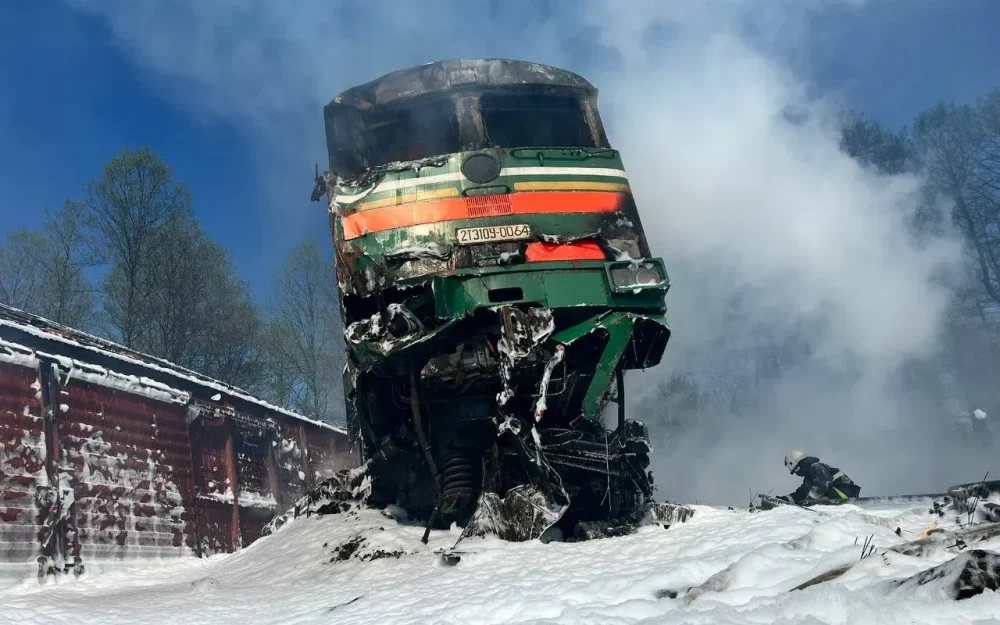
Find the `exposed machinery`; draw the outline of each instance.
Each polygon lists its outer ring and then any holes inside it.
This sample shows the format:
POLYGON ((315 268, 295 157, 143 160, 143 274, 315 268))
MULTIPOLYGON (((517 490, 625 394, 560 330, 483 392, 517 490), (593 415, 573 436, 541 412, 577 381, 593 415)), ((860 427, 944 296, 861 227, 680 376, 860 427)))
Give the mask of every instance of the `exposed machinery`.
POLYGON ((537 537, 550 527, 579 535, 595 524, 627 522, 643 515, 653 492, 648 433, 643 423, 626 418, 624 372, 658 365, 670 336, 664 299, 670 283, 662 261, 651 256, 619 152, 610 146, 596 105, 597 89, 578 75, 555 67, 510 60, 457 60, 429 64, 389 74, 336 96, 324 109, 330 171, 318 177, 313 201, 327 195, 348 355, 344 382, 349 419, 360 440, 373 505, 397 504, 432 527, 461 526, 515 540, 537 537))

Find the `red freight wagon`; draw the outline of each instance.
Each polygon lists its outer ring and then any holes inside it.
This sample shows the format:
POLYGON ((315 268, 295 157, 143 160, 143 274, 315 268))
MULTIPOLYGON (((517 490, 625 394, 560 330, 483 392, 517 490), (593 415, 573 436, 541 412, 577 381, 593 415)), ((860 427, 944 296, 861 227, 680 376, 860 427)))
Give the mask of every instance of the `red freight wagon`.
POLYGON ((19 580, 37 569, 39 576, 67 572, 81 573, 88 564, 230 552, 257 539, 263 526, 321 479, 358 464, 358 456, 351 451, 346 431, 275 406, 238 389, 164 361, 0 304, 0 577, 19 580))

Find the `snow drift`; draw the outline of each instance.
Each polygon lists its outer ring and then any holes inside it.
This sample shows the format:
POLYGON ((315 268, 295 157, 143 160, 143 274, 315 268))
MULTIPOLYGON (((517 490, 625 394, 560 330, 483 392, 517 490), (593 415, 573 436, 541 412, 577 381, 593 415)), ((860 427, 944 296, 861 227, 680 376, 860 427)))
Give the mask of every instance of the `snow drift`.
POLYGON ((850 505, 806 510, 792 506, 757 513, 695 505, 693 518, 669 528, 647 527, 630 536, 578 543, 507 543, 490 539, 468 539, 459 545, 461 561, 447 567, 433 552, 453 545, 461 530, 432 532, 429 545, 419 543, 423 528, 394 521, 393 512, 354 508, 335 514, 297 518, 237 554, 180 563, 170 567, 151 567, 83 577, 43 589, 32 583, 0 594, 4 617, 20 623, 133 623, 145 625, 164 618, 193 625, 238 622, 265 624, 349 623, 412 624, 443 623, 763 623, 929 623, 986 621, 1000 614, 1000 597, 996 594, 998 525, 977 525, 966 549, 946 540, 916 540, 920 535, 941 536, 958 529, 962 519, 933 507, 931 499, 866 508, 850 505), (907 547, 920 541, 929 547, 918 553, 907 547))

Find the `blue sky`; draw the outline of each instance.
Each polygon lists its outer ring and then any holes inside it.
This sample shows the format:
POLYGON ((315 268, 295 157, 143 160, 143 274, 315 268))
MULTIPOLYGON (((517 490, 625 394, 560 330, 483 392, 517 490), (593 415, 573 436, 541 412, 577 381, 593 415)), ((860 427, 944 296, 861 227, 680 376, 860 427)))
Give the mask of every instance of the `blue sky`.
MULTIPOLYGON (((606 70, 611 63, 586 26, 579 24, 571 1, 464 3, 456 25, 477 23, 477 31, 443 41, 440 32, 406 26, 406 37, 388 38, 399 23, 386 25, 377 10, 339 3, 320 3, 349 34, 351 47, 325 48, 302 41, 298 34, 317 32, 301 25, 313 18, 304 5, 283 30, 270 31, 265 19, 239 28, 247 39, 266 38, 256 50, 267 58, 277 58, 272 67, 245 76, 237 70, 231 95, 204 84, 216 75, 201 66, 206 58, 225 61, 233 55, 184 57, 191 20, 214 20, 208 44, 214 50, 228 46, 225 16, 215 9, 167 21, 116 2, 11 1, 0 3, 0 93, 0 230, 37 227, 43 206, 58 206, 66 197, 77 197, 110 157, 124 147, 152 146, 191 188, 197 214, 211 235, 231 250, 240 272, 263 297, 279 262, 299 238, 311 234, 329 245, 323 206, 308 203, 313 162, 322 157, 321 102, 342 89, 388 71, 437 58, 461 56, 508 56, 563 63, 586 75, 606 70), (304 59, 335 51, 324 72, 288 76, 304 59), (233 99, 249 94, 262 100, 241 111, 233 99), (275 78, 279 93, 267 93, 268 77, 275 78), (297 99, 296 89, 310 90, 297 99)), ((818 12, 807 20, 805 36, 787 49, 777 46, 820 91, 838 94, 850 106, 894 126, 905 124, 915 113, 941 99, 967 100, 1000 85, 1000 44, 996 39, 1000 3, 992 0, 884 0, 856 8, 838 7, 818 12)), ((416 13, 408 18, 420 24, 420 3, 405 3, 416 13)), ((452 12, 448 2, 433 2, 441 14, 452 12)), ((190 4, 188 11, 201 12, 207 5, 190 4)), ((213 70, 229 75, 224 66, 213 70)))

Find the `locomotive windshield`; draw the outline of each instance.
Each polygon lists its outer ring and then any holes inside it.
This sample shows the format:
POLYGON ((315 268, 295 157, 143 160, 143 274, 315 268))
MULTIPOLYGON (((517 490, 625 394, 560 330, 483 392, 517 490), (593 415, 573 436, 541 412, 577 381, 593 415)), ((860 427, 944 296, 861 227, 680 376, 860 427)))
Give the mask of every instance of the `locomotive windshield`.
POLYGON ((547 147, 560 148, 599 148, 608 147, 599 119, 587 97, 571 90, 548 89, 544 90, 510 87, 505 89, 455 91, 398 99, 383 105, 333 103, 326 108, 326 124, 331 170, 345 178, 356 177, 369 168, 384 166, 394 162, 418 160, 462 151, 489 148, 547 147))
POLYGON ((391 162, 415 160, 441 154, 461 151, 458 120, 454 104, 451 100, 410 104, 404 107, 396 107, 371 113, 368 117, 367 129, 370 134, 370 143, 368 151, 369 166, 383 165, 391 162))
POLYGON ((501 94, 484 94, 479 101, 479 112, 482 117, 486 141, 489 147, 507 148, 528 147, 593 148, 597 146, 585 117, 578 98, 554 95, 501 94))
POLYGON ((420 98, 362 110, 349 106, 329 106, 327 112, 327 139, 332 170, 345 177, 360 175, 364 170, 394 162, 416 160, 436 155, 461 151, 459 124, 455 103, 451 98, 420 98))

